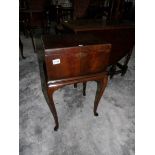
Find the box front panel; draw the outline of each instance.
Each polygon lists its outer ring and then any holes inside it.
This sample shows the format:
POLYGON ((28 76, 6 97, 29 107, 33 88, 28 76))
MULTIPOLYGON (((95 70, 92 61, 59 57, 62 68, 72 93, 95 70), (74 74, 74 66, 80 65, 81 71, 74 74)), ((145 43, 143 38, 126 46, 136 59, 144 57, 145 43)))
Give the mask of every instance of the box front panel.
POLYGON ((105 71, 108 65, 109 61, 111 46, 110 44, 104 44, 102 45, 94 45, 88 46, 81 48, 81 75, 97 73, 105 71))
POLYGON ((80 49, 79 47, 75 47, 73 48, 66 48, 55 51, 53 50, 47 54, 45 55, 45 59, 47 72, 48 80, 54 80, 73 77, 80 75, 80 49))

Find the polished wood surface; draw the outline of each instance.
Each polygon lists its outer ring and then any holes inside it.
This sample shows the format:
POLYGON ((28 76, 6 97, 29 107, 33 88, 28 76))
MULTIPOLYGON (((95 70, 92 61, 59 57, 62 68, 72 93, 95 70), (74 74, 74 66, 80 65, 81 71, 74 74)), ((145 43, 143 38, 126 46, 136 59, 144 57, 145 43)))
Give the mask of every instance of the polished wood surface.
POLYGON ((109 63, 109 59, 111 50, 111 44, 105 42, 93 36, 92 38, 87 35, 78 35, 56 36, 47 36, 47 35, 42 38, 44 49, 44 72, 46 79, 46 91, 48 98, 48 104, 51 111, 54 117, 55 122, 56 126, 55 126, 54 130, 57 130, 59 126, 58 117, 55 105, 53 99, 53 95, 54 91, 66 85, 79 83, 82 82, 84 87, 83 88, 83 95, 86 96, 86 81, 97 81, 97 91, 94 103, 94 115, 98 117, 97 108, 101 97, 102 97, 103 93, 108 81, 108 76, 107 67, 109 63), (52 62, 58 60, 56 64, 52 62))
POLYGON ((51 49, 58 48, 56 49, 60 48, 73 47, 77 47, 79 45, 84 45, 82 46, 88 45, 99 44, 108 43, 108 42, 102 39, 102 40, 98 37, 91 34, 85 34, 87 35, 80 34, 76 35, 72 34, 67 34, 63 35, 44 35, 42 38, 42 39, 44 43, 44 48, 46 51, 47 54, 51 49))
POLYGON ((88 45, 90 46, 78 47, 72 47, 64 49, 55 50, 51 50, 51 53, 45 54, 45 61, 47 66, 47 75, 49 79, 47 80, 51 80, 67 78, 85 75, 85 74, 89 74, 96 73, 104 71, 106 67, 108 64, 109 57, 108 53, 109 49, 108 44, 106 47, 103 45, 88 45), (60 64, 58 65, 52 65, 52 60, 57 60, 55 59, 60 59, 60 64))
POLYGON ((68 35, 64 37, 54 36, 55 37, 50 36, 46 36, 43 38, 44 42, 45 54, 45 61, 47 66, 47 74, 49 79, 47 80, 52 80, 56 79, 73 77, 77 76, 81 76, 87 74, 95 73, 99 72, 104 71, 109 62, 109 57, 108 53, 110 44, 105 46, 100 43, 104 42, 90 35, 86 36, 80 35, 76 36, 72 35, 68 35), (58 65, 52 65, 52 60, 54 60, 55 59, 60 59, 61 63, 58 65))
POLYGON ((85 19, 83 20, 81 19, 79 20, 66 21, 62 23, 65 28, 70 30, 71 31, 75 32, 73 33, 78 33, 88 31, 98 31, 112 29, 110 30, 117 29, 127 29, 132 27, 133 29, 134 25, 133 23, 125 22, 126 21, 122 22, 107 22, 104 20, 99 19, 93 20, 89 20, 85 19))

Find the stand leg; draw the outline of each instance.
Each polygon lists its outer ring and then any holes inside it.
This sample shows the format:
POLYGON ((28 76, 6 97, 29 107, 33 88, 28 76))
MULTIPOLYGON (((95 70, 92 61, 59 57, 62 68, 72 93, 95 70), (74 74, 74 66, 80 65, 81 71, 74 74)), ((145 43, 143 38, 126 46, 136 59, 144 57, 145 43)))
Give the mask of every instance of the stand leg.
POLYGON ((97 109, 99 102, 102 96, 108 81, 108 77, 109 76, 105 75, 104 79, 102 79, 98 81, 97 82, 97 88, 95 100, 94 105, 94 115, 97 116, 98 116, 97 109))
POLYGON ((111 67, 109 72, 110 76, 110 79, 112 79, 116 71, 116 65, 112 65, 112 67, 111 67))
POLYGON ((86 82, 83 82, 83 96, 86 96, 86 82))
POLYGON ((36 49, 34 41, 34 36, 32 31, 34 31, 30 29, 30 33, 29 31, 32 42, 32 44, 34 49, 34 53, 36 53, 36 49))
POLYGON ((24 57, 23 52, 23 44, 20 38, 19 39, 19 44, 21 55, 22 59, 25 59, 27 57, 24 57))
POLYGON ((75 83, 74 86, 74 88, 77 88, 77 83, 75 83))
POLYGON ((130 59, 132 52, 132 50, 131 50, 126 57, 122 70, 121 76, 124 76, 127 71, 128 67, 128 63, 130 59))
POLYGON ((126 74, 128 67, 127 65, 124 65, 122 69, 121 76, 124 76, 126 74))
POLYGON ((57 113, 53 99, 53 95, 54 91, 52 88, 48 88, 48 96, 49 100, 48 104, 51 111, 53 115, 55 123, 54 131, 57 131, 59 127, 59 125, 57 113))

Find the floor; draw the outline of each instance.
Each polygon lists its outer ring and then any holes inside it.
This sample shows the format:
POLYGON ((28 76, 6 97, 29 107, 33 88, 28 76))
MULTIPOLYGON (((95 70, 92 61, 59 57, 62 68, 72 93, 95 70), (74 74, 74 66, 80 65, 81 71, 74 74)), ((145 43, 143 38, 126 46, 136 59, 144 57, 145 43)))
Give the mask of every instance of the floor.
POLYGON ((19 83, 20 90, 19 91, 19 96, 20 112, 19 110, 20 121, 19 125, 20 129, 19 137, 20 155, 134 155, 135 147, 135 132, 134 128, 135 124, 135 62, 134 50, 129 65, 129 69, 124 77, 117 75, 111 80, 109 82, 104 94, 101 99, 98 109, 99 114, 98 118, 93 116, 93 105, 96 89, 96 82, 88 82, 86 92, 87 94, 85 98, 82 94, 82 84, 78 84, 78 88, 76 90, 72 85, 62 88, 55 92, 54 97, 59 118, 60 127, 56 133, 53 129, 54 125, 54 120, 46 102, 42 92, 40 78, 37 55, 33 50, 31 39, 22 36, 22 40, 24 45, 24 54, 27 58, 23 60, 19 57, 20 80, 19 83))

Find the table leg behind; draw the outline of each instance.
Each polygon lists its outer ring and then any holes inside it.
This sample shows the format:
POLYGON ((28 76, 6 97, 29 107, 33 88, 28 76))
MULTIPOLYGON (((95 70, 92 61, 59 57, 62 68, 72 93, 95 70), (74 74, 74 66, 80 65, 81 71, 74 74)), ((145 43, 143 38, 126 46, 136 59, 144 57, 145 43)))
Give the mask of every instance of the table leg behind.
POLYGON ((86 82, 83 82, 83 96, 86 96, 86 82))
POLYGON ((77 83, 75 83, 74 86, 74 88, 77 88, 77 83))
POLYGON ((121 76, 124 76, 127 71, 128 67, 128 63, 130 59, 132 52, 132 50, 130 50, 130 51, 127 55, 123 66, 121 76))
POLYGON ((19 36, 19 44, 21 55, 22 59, 25 59, 27 57, 24 57, 23 52, 23 44, 19 36))

